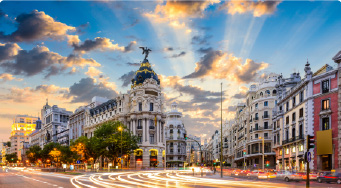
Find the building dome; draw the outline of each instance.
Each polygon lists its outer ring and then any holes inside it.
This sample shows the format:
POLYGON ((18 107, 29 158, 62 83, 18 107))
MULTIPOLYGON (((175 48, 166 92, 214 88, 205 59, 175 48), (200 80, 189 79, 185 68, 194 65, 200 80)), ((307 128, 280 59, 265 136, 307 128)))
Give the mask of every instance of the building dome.
POLYGON ((142 62, 140 67, 139 70, 136 71, 135 74, 134 78, 132 80, 132 88, 139 85, 143 85, 142 84, 146 79, 151 78, 152 78, 157 81, 157 84, 160 85, 160 80, 159 80, 157 75, 153 70, 151 67, 150 63, 149 63, 148 59, 144 59, 144 61, 142 62))

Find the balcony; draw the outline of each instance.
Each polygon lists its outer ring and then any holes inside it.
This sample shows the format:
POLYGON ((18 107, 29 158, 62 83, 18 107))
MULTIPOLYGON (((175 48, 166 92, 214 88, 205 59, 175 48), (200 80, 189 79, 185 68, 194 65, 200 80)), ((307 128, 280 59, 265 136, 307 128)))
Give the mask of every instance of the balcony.
POLYGON ((255 117, 254 120, 257 121, 260 119, 257 117, 255 117))
POLYGON ((150 128, 148 129, 150 129, 154 130, 155 128, 156 127, 152 125, 148 127, 150 128))
POLYGON ((137 126, 137 128, 138 130, 142 130, 142 126, 137 126))
POLYGON ((252 122, 252 118, 248 121, 251 123, 252 122))
POLYGON ((262 115, 263 119, 269 119, 269 115, 267 114, 263 116, 262 115))
POLYGON ((244 129, 244 127, 240 127, 238 131, 238 132, 244 129))

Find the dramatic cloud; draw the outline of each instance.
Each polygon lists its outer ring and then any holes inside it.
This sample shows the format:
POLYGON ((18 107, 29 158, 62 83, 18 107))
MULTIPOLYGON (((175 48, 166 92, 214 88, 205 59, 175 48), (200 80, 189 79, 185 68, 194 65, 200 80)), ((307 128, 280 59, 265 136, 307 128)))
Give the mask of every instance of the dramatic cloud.
POLYGON ((0 42, 0 62, 2 61, 11 59, 18 54, 18 51, 22 49, 15 43, 11 43, 1 44, 0 42))
POLYGON ((105 97, 109 99, 117 96, 117 92, 112 88, 106 86, 102 83, 101 82, 97 84, 96 85, 95 79, 91 78, 82 78, 78 83, 74 83, 69 89, 69 93, 66 97, 72 97, 71 103, 84 103, 82 102, 88 103, 91 101, 92 97, 96 96, 105 97))
POLYGON ((217 51, 211 50, 206 53, 200 60, 200 61, 196 63, 195 71, 192 73, 184 77, 185 79, 192 78, 203 78, 207 76, 217 79, 225 79, 238 82, 244 82, 246 83, 257 80, 261 77, 258 72, 268 67, 268 64, 263 62, 257 63, 250 59, 246 59, 245 63, 243 65, 241 58, 236 57, 231 54, 225 53, 221 51, 217 51))
POLYGON ((201 48, 196 51, 203 54, 205 54, 213 50, 212 47, 207 47, 209 48, 201 48))
MULTIPOLYGON (((158 4, 153 12, 145 13, 144 16, 158 23, 167 23, 174 28, 185 28, 186 26, 186 19, 191 18, 203 17, 204 15, 205 10, 212 4, 217 3, 220 1, 218 0, 208 0, 206 1, 167 1, 166 4, 162 3, 163 4, 158 4)), ((190 33, 192 29, 186 29, 186 32, 190 33)))
POLYGON ((65 38, 68 34, 66 33, 69 31, 76 31, 76 28, 54 20, 53 18, 41 11, 41 12, 35 10, 30 13, 19 15, 15 20, 17 23, 17 30, 12 33, 8 35, 4 34, 4 32, 0 32, 0 40, 8 42, 28 42, 38 40, 43 40, 49 38, 55 40, 61 40, 65 38))
POLYGON ((186 53, 187 52, 183 51, 178 54, 174 54, 171 56, 169 57, 172 58, 176 58, 186 55, 186 53))
POLYGON ((231 112, 234 112, 236 110, 237 106, 228 106, 227 110, 231 112))
POLYGON ((117 44, 113 44, 111 40, 108 38, 104 38, 98 37, 94 39, 96 40, 89 40, 89 39, 84 41, 83 44, 79 44, 80 41, 78 37, 72 36, 73 37, 69 37, 69 39, 68 43, 73 46, 75 52, 85 53, 93 50, 108 51, 106 50, 117 51, 128 52, 132 51, 132 50, 136 44, 136 41, 133 41, 129 43, 126 47, 122 46, 120 46, 117 44))
POLYGON ((67 94, 69 89, 67 88, 62 88, 58 86, 54 85, 38 85, 40 86, 36 86, 33 90, 32 88, 31 91, 36 92, 41 92, 45 94, 67 94))
POLYGON ((279 5, 281 1, 247 1, 241 0, 243 1, 235 0, 231 0, 233 1, 228 1, 222 5, 221 9, 227 9, 228 14, 229 14, 233 15, 237 13, 239 14, 248 13, 252 13, 254 17, 259 17, 265 15, 272 14, 276 11, 278 3, 279 5))
POLYGON ((131 85, 131 81, 135 75, 135 72, 133 71, 131 71, 123 75, 118 79, 124 82, 123 83, 122 86, 125 87, 127 87, 130 83, 131 85))
POLYGON ((92 78, 100 75, 101 73, 102 75, 102 72, 94 67, 88 67, 88 70, 85 74, 90 77, 92 78))
POLYGON ((12 53, 14 51, 8 51, 9 53, 1 56, 8 60, 4 60, 0 61, 0 67, 4 68, 8 72, 17 75, 32 76, 41 73, 45 74, 45 77, 47 77, 61 73, 68 68, 76 66, 82 67, 87 66, 99 66, 101 65, 92 59, 85 59, 78 55, 70 55, 67 57, 62 56, 57 53, 49 51, 48 47, 42 46, 36 46, 32 50, 26 51, 28 50, 20 50, 15 53, 12 53))
POLYGON ((175 49, 172 47, 168 47, 163 49, 165 51, 173 51, 175 49))
POLYGON ((209 44, 208 40, 213 37, 211 36, 213 35, 207 35, 205 36, 193 36, 192 39, 192 44, 203 45, 207 45, 209 44))
MULTIPOLYGON (((166 77, 161 75, 159 75, 161 86, 167 88, 171 88, 176 91, 180 93, 180 96, 186 95, 190 96, 191 100, 183 101, 179 102, 179 107, 185 111, 204 111, 208 110, 212 112, 219 109, 219 105, 221 101, 221 93, 212 91, 205 90, 197 86, 189 85, 185 85, 184 86, 183 81, 180 77, 176 76, 170 76, 166 77)), ((170 103, 179 99, 177 98, 166 98, 168 102, 166 103, 172 104, 170 103)), ((226 98, 227 94, 226 95, 224 91, 223 98, 223 102, 226 98)))
POLYGON ((209 1, 169 1, 164 5, 157 5, 156 10, 155 8, 155 13, 163 15, 170 18, 176 18, 197 17, 202 17, 204 14, 205 9, 210 5, 218 2, 220 1, 207 0, 209 1))
POLYGON ((23 79, 13 77, 13 75, 6 73, 2 73, 4 74, 0 74, 0 82, 4 82, 14 80, 18 81, 22 81, 23 79))
POLYGON ((125 63, 129 66, 140 67, 142 65, 139 63, 135 63, 127 62, 129 63, 125 63))

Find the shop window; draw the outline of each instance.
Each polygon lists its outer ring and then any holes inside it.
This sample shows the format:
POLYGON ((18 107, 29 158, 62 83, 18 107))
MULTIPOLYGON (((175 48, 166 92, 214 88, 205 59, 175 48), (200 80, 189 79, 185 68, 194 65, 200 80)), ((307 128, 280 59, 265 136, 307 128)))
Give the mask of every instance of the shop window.
POLYGON ((304 147, 302 143, 300 146, 299 144, 299 151, 303 151, 304 149, 304 147))
POLYGON ((285 153, 285 154, 289 154, 289 148, 286 148, 285 153))

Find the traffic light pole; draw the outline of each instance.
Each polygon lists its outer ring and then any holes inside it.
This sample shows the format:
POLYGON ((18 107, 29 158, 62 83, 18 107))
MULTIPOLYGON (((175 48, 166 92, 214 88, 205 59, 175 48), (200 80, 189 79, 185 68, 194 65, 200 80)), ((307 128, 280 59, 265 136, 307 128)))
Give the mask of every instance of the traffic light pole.
POLYGON ((306 188, 309 188, 310 186, 310 176, 309 178, 310 170, 309 163, 311 159, 311 155, 309 151, 311 149, 315 148, 315 139, 314 141, 315 137, 313 136, 307 135, 306 140, 306 147, 307 151, 306 149, 305 159, 307 166, 307 173, 306 177, 307 175, 306 182, 306 188))

